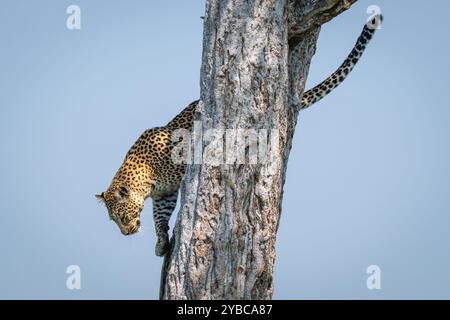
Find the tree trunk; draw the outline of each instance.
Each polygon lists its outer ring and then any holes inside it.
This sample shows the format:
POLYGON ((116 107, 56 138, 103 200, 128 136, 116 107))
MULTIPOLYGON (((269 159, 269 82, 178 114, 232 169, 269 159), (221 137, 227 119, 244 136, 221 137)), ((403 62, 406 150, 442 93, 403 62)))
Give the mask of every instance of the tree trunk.
POLYGON ((198 161, 188 166, 181 190, 181 207, 173 233, 171 250, 165 257, 162 273, 160 297, 164 299, 271 299, 273 292, 273 277, 276 233, 280 217, 284 181, 301 97, 321 25, 349 7, 357 0, 206 0, 201 78, 201 98, 195 132, 193 136, 194 154, 198 161), (213 133, 207 129, 216 129, 213 133))

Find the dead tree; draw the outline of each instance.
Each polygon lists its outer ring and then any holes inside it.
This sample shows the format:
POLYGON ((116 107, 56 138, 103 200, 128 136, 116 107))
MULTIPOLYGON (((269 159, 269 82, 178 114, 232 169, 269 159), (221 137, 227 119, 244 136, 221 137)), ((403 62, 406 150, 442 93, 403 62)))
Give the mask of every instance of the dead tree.
MULTIPOLYGON (((197 118, 201 122, 203 139, 194 138, 194 144, 203 148, 201 153, 225 158, 221 164, 205 161, 201 164, 195 163, 188 165, 181 189, 181 206, 171 240, 172 247, 163 264, 160 299, 271 299, 273 292, 273 278, 276 234, 279 221, 288 160, 301 99, 311 60, 314 54, 320 26, 350 7, 357 0, 206 0, 206 10, 204 19, 203 50, 201 73, 201 98, 197 118), (231 149, 226 139, 205 138, 208 129, 215 129, 216 133, 234 129, 230 136, 239 129, 248 129, 267 134, 267 141, 276 140, 278 147, 271 149, 265 161, 252 162, 226 161, 231 149)), ((243 149, 250 154, 251 142, 243 149)))

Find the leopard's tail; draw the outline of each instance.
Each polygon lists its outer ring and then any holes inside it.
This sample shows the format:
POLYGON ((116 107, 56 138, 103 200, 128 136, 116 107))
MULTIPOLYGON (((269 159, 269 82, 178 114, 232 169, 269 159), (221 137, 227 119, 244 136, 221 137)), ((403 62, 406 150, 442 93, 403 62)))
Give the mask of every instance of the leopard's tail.
POLYGON ((334 89, 341 84, 360 59, 367 45, 381 23, 383 18, 381 15, 375 15, 364 27, 353 49, 339 68, 325 80, 318 85, 304 93, 302 97, 301 107, 300 110, 305 109, 317 102, 330 93, 334 89))

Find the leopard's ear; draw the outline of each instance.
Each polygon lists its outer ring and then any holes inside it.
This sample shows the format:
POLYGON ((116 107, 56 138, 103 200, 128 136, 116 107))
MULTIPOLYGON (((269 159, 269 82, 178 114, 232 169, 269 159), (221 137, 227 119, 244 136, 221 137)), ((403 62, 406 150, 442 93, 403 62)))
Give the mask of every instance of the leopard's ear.
POLYGON ((95 196, 99 201, 104 202, 105 200, 104 196, 104 192, 100 193, 102 194, 96 194, 95 196))
POLYGON ((116 200, 120 202, 124 202, 128 200, 130 193, 130 189, 126 186, 120 186, 116 192, 115 193, 116 200))

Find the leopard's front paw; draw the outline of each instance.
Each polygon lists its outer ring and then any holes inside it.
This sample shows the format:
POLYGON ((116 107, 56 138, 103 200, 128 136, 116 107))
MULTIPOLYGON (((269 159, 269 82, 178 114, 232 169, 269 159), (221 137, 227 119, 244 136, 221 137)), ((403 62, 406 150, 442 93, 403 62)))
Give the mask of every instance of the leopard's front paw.
POLYGON ((165 237, 159 237, 156 244, 155 248, 155 252, 156 256, 164 256, 167 252, 169 249, 169 240, 168 236, 163 236, 165 237))

